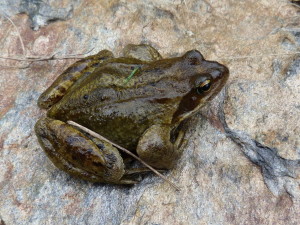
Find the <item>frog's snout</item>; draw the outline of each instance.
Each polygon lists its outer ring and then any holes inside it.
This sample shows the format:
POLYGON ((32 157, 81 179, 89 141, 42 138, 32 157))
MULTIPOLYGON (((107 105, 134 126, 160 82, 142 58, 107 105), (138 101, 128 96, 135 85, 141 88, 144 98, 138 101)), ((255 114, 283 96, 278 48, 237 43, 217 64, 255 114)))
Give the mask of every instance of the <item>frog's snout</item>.
POLYGON ((222 81, 220 82, 224 84, 227 80, 229 76, 229 69, 225 66, 216 62, 214 63, 216 64, 214 68, 215 68, 214 70, 210 72, 211 76, 212 76, 213 80, 218 81, 222 81))
POLYGON ((226 66, 222 65, 220 66, 222 66, 220 71, 221 73, 221 79, 225 82, 228 80, 229 76, 229 70, 226 66))

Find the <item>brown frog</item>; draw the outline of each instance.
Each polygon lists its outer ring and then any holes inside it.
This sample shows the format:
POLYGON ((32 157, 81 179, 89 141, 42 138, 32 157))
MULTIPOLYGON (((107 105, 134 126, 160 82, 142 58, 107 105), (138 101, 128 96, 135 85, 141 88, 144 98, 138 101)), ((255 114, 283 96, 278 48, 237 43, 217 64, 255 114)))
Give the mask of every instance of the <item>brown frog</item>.
POLYGON ((57 79, 41 96, 37 102, 40 107, 48 110, 47 117, 42 118, 35 124, 35 131, 39 141, 48 156, 57 167, 72 175, 89 181, 119 184, 132 184, 137 182, 132 178, 132 173, 138 173, 144 170, 126 168, 121 155, 117 149, 105 141, 92 137, 88 134, 66 123, 70 119, 96 132, 110 140, 138 154, 145 161, 157 169, 169 169, 173 167, 183 151, 181 147, 183 142, 184 131, 180 130, 180 126, 185 120, 193 115, 222 89, 228 79, 229 71, 225 66, 213 61, 206 61, 198 50, 189 51, 180 57, 165 59, 152 47, 148 45, 128 45, 123 52, 124 57, 114 58, 110 51, 104 50, 95 55, 90 56, 75 63, 61 75, 57 79))

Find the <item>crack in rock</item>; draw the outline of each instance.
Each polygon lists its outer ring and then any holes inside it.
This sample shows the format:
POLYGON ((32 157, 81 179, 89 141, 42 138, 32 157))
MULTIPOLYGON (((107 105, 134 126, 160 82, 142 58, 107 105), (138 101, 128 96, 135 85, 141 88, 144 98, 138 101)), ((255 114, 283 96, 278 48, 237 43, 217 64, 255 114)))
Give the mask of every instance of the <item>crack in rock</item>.
POLYGON ((271 148, 262 144, 257 141, 252 139, 249 135, 242 131, 233 130, 229 128, 227 124, 225 119, 224 108, 225 95, 223 91, 223 101, 221 101, 219 109, 219 119, 222 124, 226 134, 231 139, 240 146, 243 152, 249 160, 260 167, 263 175, 264 181, 267 186, 272 193, 277 196, 287 193, 293 198, 300 199, 300 190, 299 192, 300 183, 298 179, 300 178, 300 160, 293 160, 285 159, 279 156, 278 152, 276 148, 271 148))

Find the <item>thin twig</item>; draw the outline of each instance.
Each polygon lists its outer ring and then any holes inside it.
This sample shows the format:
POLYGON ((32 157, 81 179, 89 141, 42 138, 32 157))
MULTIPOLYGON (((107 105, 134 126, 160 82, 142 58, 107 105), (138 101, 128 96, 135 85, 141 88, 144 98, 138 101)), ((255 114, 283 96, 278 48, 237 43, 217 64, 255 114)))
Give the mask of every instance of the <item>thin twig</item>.
POLYGON ((29 68, 29 67, 32 63, 33 62, 29 62, 27 65, 23 66, 10 66, 0 65, 0 68, 11 69, 25 69, 29 68))
MULTIPOLYGON (((55 55, 40 57, 42 56, 36 56, 18 57, 0 56, 0 59, 12 60, 17 61, 22 61, 33 62, 51 60, 56 60, 73 59, 77 59, 84 58, 84 56, 83 57, 79 57, 79 55, 83 55, 88 54, 86 53, 80 53, 78 54, 72 54, 64 56, 55 56, 55 55)), ((271 54, 251 55, 239 56, 233 57, 229 56, 221 57, 217 57, 214 59, 229 60, 240 59, 255 58, 273 56, 284 56, 295 55, 300 54, 300 52, 293 52, 289 53, 285 53, 271 54)), ((87 51, 90 52, 91 50, 87 51)))
POLYGON ((263 57, 272 56, 278 56, 291 55, 295 55, 300 54, 300 52, 293 52, 289 53, 282 53, 272 54, 262 55, 264 54, 258 55, 248 55, 242 56, 230 57, 232 56, 226 57, 227 56, 223 57, 216 57, 216 59, 230 60, 233 59, 240 59, 255 58, 263 57))
POLYGON ((17 32, 18 36, 19 39, 21 44, 22 50, 24 55, 26 55, 26 50, 24 45, 23 40, 19 31, 18 28, 11 19, 7 16, 6 15, 3 11, 1 11, 3 16, 8 20, 9 20, 9 22, 13 25, 17 32))
POLYGON ((18 57, 4 56, 0 56, 0 59, 10 60, 19 61, 35 62, 38 61, 55 60, 73 59, 78 59, 86 57, 84 56, 80 56, 83 55, 90 53, 94 48, 91 49, 87 51, 87 52, 75 54, 71 54, 63 56, 56 56, 55 57, 56 53, 52 55, 48 56, 32 56, 18 57))
POLYGON ((87 51, 83 53, 79 53, 71 54, 67 55, 71 57, 72 56, 84 55, 88 54, 96 48, 94 47, 92 48, 87 51))
MULTIPOLYGON (((20 58, 18 57, 12 57, 0 56, 0 59, 12 60, 17 61, 37 62, 38 61, 55 60, 73 59, 84 58, 83 56, 68 55, 60 57, 59 57, 52 55, 50 56, 42 56, 44 57, 38 56, 29 56, 20 58)), ((80 55, 82 55, 81 53, 80 55)))
POLYGON ((178 187, 169 180, 155 169, 149 165, 137 156, 128 150, 114 143, 102 136, 87 128, 73 121, 67 121, 68 124, 78 127, 84 131, 95 137, 103 140, 108 142, 119 149, 123 151, 134 158, 139 161, 147 167, 157 175, 161 178, 167 182, 178 191, 180 191, 180 188, 178 187))

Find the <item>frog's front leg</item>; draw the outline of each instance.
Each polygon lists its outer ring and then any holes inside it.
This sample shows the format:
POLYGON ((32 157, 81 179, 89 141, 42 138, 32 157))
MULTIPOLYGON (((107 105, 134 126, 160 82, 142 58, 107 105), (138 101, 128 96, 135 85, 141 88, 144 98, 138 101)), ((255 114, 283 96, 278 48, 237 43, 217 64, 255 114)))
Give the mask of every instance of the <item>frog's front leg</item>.
POLYGON ((58 168, 70 174, 79 178, 93 182, 98 182, 120 184, 133 184, 137 181, 129 179, 122 179, 125 172, 123 160, 118 150, 108 143, 102 140, 92 138, 70 125, 58 120, 51 119, 46 117, 39 120, 35 126, 35 131, 40 143, 47 155, 58 168))
POLYGON ((175 164, 181 155, 182 154, 182 150, 181 146, 183 141, 183 133, 180 131, 177 137, 175 143, 170 142, 170 137, 171 129, 169 125, 154 125, 148 128, 140 139, 138 143, 137 149, 137 153, 139 157, 152 166, 156 168, 163 169, 171 169, 175 164))
POLYGON ((41 108, 47 109, 59 101, 76 82, 79 78, 83 79, 84 78, 94 71, 94 70, 102 65, 102 63, 108 59, 113 58, 113 53, 107 50, 103 50, 96 54, 97 55, 92 55, 78 61, 73 64, 60 75, 46 91, 42 93, 38 100, 38 106, 41 108))

